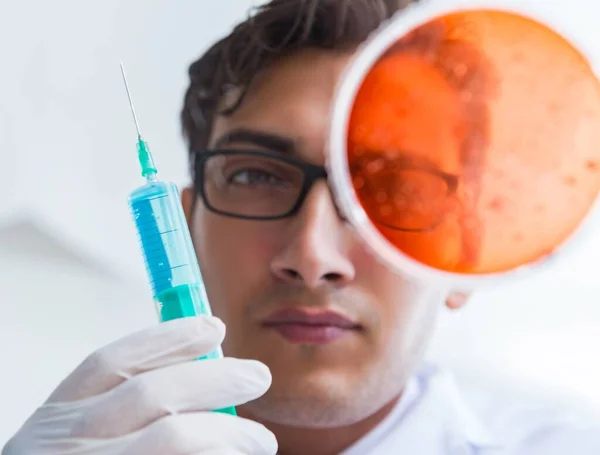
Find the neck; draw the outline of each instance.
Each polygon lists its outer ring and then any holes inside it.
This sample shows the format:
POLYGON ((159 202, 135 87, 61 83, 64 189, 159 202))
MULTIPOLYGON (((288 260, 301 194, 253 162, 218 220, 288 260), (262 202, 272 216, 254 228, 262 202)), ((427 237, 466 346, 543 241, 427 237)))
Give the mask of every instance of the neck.
POLYGON ((358 441, 372 430, 389 414, 399 400, 399 396, 370 417, 354 424, 344 427, 320 429, 289 427, 266 421, 261 421, 244 412, 243 407, 239 408, 241 417, 258 421, 275 434, 279 445, 278 455, 337 455, 358 441))

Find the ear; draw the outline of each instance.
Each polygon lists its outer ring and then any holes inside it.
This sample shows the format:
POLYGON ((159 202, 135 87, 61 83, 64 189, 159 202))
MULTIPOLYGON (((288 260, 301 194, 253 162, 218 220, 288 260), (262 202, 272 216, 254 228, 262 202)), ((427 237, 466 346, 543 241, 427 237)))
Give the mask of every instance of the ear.
POLYGON ((448 295, 446 301, 446 305, 449 309, 453 310, 457 310, 462 308, 468 301, 471 295, 469 293, 457 292, 453 292, 448 295))
POLYGON ((191 226, 191 223, 193 215, 193 211, 196 194, 193 188, 187 187, 182 190, 181 195, 181 200, 186 219, 189 226, 191 226))

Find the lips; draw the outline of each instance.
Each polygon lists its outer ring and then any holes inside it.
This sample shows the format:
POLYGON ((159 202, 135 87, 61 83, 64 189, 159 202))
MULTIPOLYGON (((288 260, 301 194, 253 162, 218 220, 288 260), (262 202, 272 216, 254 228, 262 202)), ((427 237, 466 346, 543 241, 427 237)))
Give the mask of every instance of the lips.
POLYGON ((264 327, 272 329, 276 331, 287 340, 293 343, 306 344, 325 344, 330 343, 344 336, 360 329, 360 325, 340 314, 329 310, 315 309, 286 309, 277 311, 271 314, 263 323, 264 327))

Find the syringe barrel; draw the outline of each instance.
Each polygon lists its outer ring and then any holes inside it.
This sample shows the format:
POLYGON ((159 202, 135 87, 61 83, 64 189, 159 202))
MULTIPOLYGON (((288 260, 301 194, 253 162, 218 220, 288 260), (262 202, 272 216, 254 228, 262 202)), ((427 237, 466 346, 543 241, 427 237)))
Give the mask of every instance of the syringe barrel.
MULTIPOLYGON (((173 319, 201 315, 212 315, 205 288, 189 230, 180 199, 180 194, 176 185, 169 182, 155 181, 147 184, 133 191, 129 198, 129 205, 135 224, 150 283, 157 306, 160 321, 164 322, 173 319)), ((206 356, 212 358, 223 356, 219 351, 206 356)))

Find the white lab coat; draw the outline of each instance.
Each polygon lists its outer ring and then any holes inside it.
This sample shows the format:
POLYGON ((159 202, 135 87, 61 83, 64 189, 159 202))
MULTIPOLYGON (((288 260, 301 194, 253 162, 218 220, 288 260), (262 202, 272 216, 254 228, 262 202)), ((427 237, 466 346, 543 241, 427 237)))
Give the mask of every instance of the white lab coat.
POLYGON ((591 422, 584 419, 575 420, 564 413, 552 414, 519 406, 504 404, 488 407, 485 412, 477 412, 461 395, 451 376, 447 373, 427 365, 417 376, 410 381, 400 402, 388 417, 368 435, 340 455, 600 455, 600 422, 591 422))

